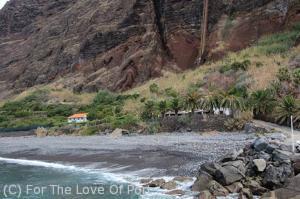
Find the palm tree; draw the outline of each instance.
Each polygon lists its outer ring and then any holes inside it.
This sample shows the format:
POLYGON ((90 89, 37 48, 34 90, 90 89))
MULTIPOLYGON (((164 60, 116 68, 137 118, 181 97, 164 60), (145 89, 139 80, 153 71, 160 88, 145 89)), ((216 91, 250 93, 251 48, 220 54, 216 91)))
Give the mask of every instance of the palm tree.
POLYGON ((200 107, 203 109, 208 110, 211 112, 215 111, 213 110, 215 109, 219 109, 221 106, 221 102, 222 96, 218 93, 211 93, 213 92, 209 93, 200 99, 200 105, 201 103, 200 107))
POLYGON ((241 111, 244 111, 246 109, 245 100, 241 97, 239 97, 235 95, 231 94, 228 92, 224 92, 220 94, 222 98, 220 103, 222 108, 227 108, 231 110, 234 113, 241 111))
POLYGON ((182 107, 182 104, 180 99, 178 98, 173 98, 170 103, 170 108, 174 111, 176 116, 178 115, 178 113, 182 107))
POLYGON ((144 109, 142 113, 142 118, 148 120, 148 119, 152 119, 156 117, 157 115, 157 107, 155 102, 151 100, 147 100, 149 101, 146 101, 144 105, 144 109))
POLYGON ((193 113, 194 115, 196 109, 200 107, 200 102, 201 96, 197 91, 193 91, 191 92, 190 92, 186 95, 185 100, 185 105, 187 109, 191 110, 193 116, 193 113))
POLYGON ((259 90, 252 93, 250 99, 250 105, 253 110, 254 116, 256 117, 260 117, 272 112, 276 104, 274 94, 270 89, 266 89, 264 90, 259 90))
POLYGON ((279 124, 287 123, 287 125, 289 125, 291 116, 294 116, 294 121, 300 119, 298 113, 299 115, 299 105, 294 97, 290 95, 283 97, 278 105, 275 110, 275 115, 276 119, 279 124))
POLYGON ((158 108, 161 114, 161 116, 163 119, 165 115, 168 110, 168 106, 166 101, 164 100, 162 101, 160 101, 158 105, 158 108))

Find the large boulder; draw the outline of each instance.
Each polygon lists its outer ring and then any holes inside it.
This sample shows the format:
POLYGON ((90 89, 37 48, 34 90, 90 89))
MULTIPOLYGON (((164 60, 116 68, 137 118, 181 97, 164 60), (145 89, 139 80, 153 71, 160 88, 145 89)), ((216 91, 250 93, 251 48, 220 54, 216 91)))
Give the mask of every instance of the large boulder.
POLYGON ((197 179, 192 187, 192 191, 199 192, 209 189, 208 185, 211 180, 212 182, 213 178, 210 174, 209 174, 204 171, 201 171, 197 178, 197 179))
POLYGON ((162 185, 161 186, 160 188, 167 190, 172 190, 176 189, 177 185, 178 184, 174 181, 170 181, 168 182, 167 182, 162 185))
POLYGON ((239 198, 242 199, 253 199, 253 194, 252 194, 250 189, 245 188, 243 189, 242 189, 239 195, 239 198))
POLYGON ((263 183, 264 186, 270 189, 274 189, 280 187, 286 182, 288 178, 292 177, 294 173, 293 170, 292 166, 289 164, 285 164, 285 163, 278 166, 270 165, 267 168, 264 174, 263 183))
POLYGON ((266 162, 270 160, 271 159, 271 155, 263 151, 259 152, 258 155, 257 153, 255 157, 258 159, 262 159, 266 161, 266 162))
POLYGON ((300 157, 296 158, 298 159, 293 160, 293 166, 295 174, 296 175, 300 174, 300 157))
POLYGON ((215 177, 222 185, 226 186, 238 181, 244 178, 245 176, 246 170, 245 165, 243 161, 238 160, 236 161, 228 162, 223 164, 216 172, 215 177))
POLYGON ((275 191, 264 194, 262 198, 274 198, 279 199, 296 198, 294 199, 299 198, 300 193, 299 189, 300 181, 300 175, 297 175, 297 176, 289 180, 286 187, 275 190, 275 191))
POLYGON ((262 151, 266 150, 268 146, 268 143, 266 139, 264 138, 258 138, 254 141, 253 146, 253 148, 257 151, 259 152, 262 151))
POLYGON ((284 163, 288 163, 287 164, 291 163, 290 157, 292 156, 292 153, 287 151, 279 150, 274 150, 272 156, 274 162, 284 163))
POLYGON ((230 193, 239 193, 243 188, 243 184, 240 182, 236 182, 230 185, 225 187, 230 193))
POLYGON ((225 155, 221 160, 221 162, 235 161, 239 155, 240 156, 243 152, 242 148, 241 150, 237 151, 238 150, 233 150, 232 152, 225 155))
POLYGON ((204 163, 201 167, 201 171, 205 171, 206 172, 212 176, 215 177, 216 175, 216 171, 222 167, 217 163, 207 162, 209 163, 204 163))
POLYGON ((227 196, 229 193, 227 189, 222 186, 222 185, 217 182, 213 180, 210 183, 209 181, 208 187, 210 192, 215 196, 227 196))
POLYGON ((201 191, 199 195, 199 198, 197 199, 214 199, 215 197, 209 192, 211 191, 206 190, 205 191, 201 191))
POLYGON ((116 129, 111 133, 111 137, 116 138, 122 137, 124 135, 128 135, 129 133, 129 131, 124 129, 116 128, 118 129, 116 129))
POLYGON ((250 179, 246 179, 248 180, 243 181, 243 185, 247 188, 249 188, 254 195, 259 195, 259 196, 267 192, 269 190, 261 186, 260 182, 256 180, 250 179))

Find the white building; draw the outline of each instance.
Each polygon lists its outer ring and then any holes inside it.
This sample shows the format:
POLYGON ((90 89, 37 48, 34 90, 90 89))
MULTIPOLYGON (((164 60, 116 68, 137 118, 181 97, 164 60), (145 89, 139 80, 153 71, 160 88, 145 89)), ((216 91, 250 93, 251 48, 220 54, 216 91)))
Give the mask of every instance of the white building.
POLYGON ((87 119, 87 115, 89 114, 85 113, 78 113, 80 114, 75 114, 69 117, 68 118, 68 123, 84 123, 88 121, 87 119))

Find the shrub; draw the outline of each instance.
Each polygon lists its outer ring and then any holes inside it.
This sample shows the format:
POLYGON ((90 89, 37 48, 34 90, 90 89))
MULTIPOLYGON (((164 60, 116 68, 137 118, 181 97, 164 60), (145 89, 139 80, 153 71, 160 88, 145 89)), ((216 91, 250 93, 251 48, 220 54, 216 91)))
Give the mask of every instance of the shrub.
POLYGON ((218 71, 221 73, 224 73, 231 70, 236 71, 240 70, 247 71, 249 66, 251 65, 251 64, 250 60, 245 60, 242 62, 234 62, 230 64, 227 64, 221 67, 222 68, 218 71))
POLYGON ((226 129, 229 131, 239 131, 243 130, 246 123, 244 120, 236 119, 228 119, 224 124, 226 129))
POLYGON ((286 68, 283 68, 279 69, 279 70, 277 74, 277 78, 280 80, 278 81, 289 81, 291 80, 291 76, 289 70, 286 68))
POLYGON ((122 101, 123 101, 122 99, 118 98, 119 97, 115 94, 108 91, 100 91, 100 93, 99 91, 94 99, 93 103, 94 107, 96 105, 111 105, 118 104, 122 101))
POLYGON ((296 86, 299 86, 300 84, 300 69, 296 69, 293 73, 293 81, 296 86))
POLYGON ((150 92, 156 94, 160 93, 159 92, 159 86, 155 83, 154 83, 150 85, 149 88, 150 92))
POLYGON ((159 112, 161 113, 161 117, 164 117, 166 112, 168 111, 168 106, 167 101, 163 100, 164 101, 160 101, 158 105, 159 112))
POLYGON ((98 129, 95 127, 91 127, 86 126, 82 127, 79 131, 79 134, 83 136, 88 136, 95 135, 97 133, 98 129))
POLYGON ((282 99, 281 100, 275 110, 275 116, 278 123, 279 121, 279 124, 290 124, 290 120, 291 116, 295 116, 293 117, 296 118, 300 117, 300 115, 298 115, 300 112, 298 112, 300 105, 294 97, 290 95, 289 95, 287 96, 286 96, 282 99))
POLYGON ((252 107, 254 115, 257 116, 261 116, 272 112, 274 108, 276 103, 274 94, 271 89, 267 89, 263 90, 258 90, 252 93, 250 99, 250 106, 252 107))
POLYGON ((168 88, 166 89, 165 90, 165 95, 169 97, 174 97, 174 98, 178 96, 178 93, 172 88, 168 88))
POLYGON ((49 117, 58 116, 64 116, 66 117, 71 115, 73 111, 71 106, 62 104, 58 104, 54 105, 49 105, 47 108, 47 114, 49 117))
POLYGON ((148 123, 148 125, 146 129, 146 132, 150 134, 155 134, 159 132, 160 128, 159 122, 156 121, 148 123))
POLYGON ((112 127, 112 128, 116 128, 129 129, 133 127, 137 126, 138 122, 139 122, 136 116, 135 116, 131 114, 127 114, 125 115, 121 115, 116 117, 112 117, 110 122, 112 127))
POLYGON ((252 119, 252 115, 246 112, 240 117, 238 118, 227 119, 229 120, 225 121, 224 125, 227 130, 232 131, 239 131, 243 130, 246 124, 249 123, 252 119))
POLYGON ((256 62, 256 67, 259 68, 263 66, 263 63, 261 62, 256 62))
POLYGON ((141 118, 144 120, 148 120, 153 119, 157 117, 157 106, 156 102, 152 101, 153 100, 149 100, 145 102, 142 113, 141 114, 141 118))

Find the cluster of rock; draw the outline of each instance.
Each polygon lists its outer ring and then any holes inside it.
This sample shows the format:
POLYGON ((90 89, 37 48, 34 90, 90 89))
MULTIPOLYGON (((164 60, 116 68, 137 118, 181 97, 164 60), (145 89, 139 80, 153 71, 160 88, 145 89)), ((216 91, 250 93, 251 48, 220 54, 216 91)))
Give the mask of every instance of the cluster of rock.
POLYGON ((186 193, 182 190, 177 188, 180 183, 188 182, 189 181, 193 181, 193 178, 182 176, 178 176, 169 181, 167 181, 164 179, 142 179, 141 181, 141 185, 142 183, 144 187, 155 188, 160 188, 164 190, 168 190, 167 195, 172 195, 181 196, 185 194, 186 193))
POLYGON ((237 151, 227 155, 217 162, 206 163, 202 165, 192 189, 194 191, 200 192, 199 199, 207 199, 222 196, 226 196, 232 193, 239 194, 239 198, 252 198, 255 196, 269 197, 275 194, 278 199, 282 191, 286 191, 293 197, 300 195, 299 190, 297 193, 297 187, 295 181, 300 181, 299 169, 300 163, 300 154, 293 154, 290 147, 275 141, 271 142, 264 138, 258 138, 250 145, 246 146, 243 150, 237 151), (289 187, 287 189, 282 187, 289 187))

